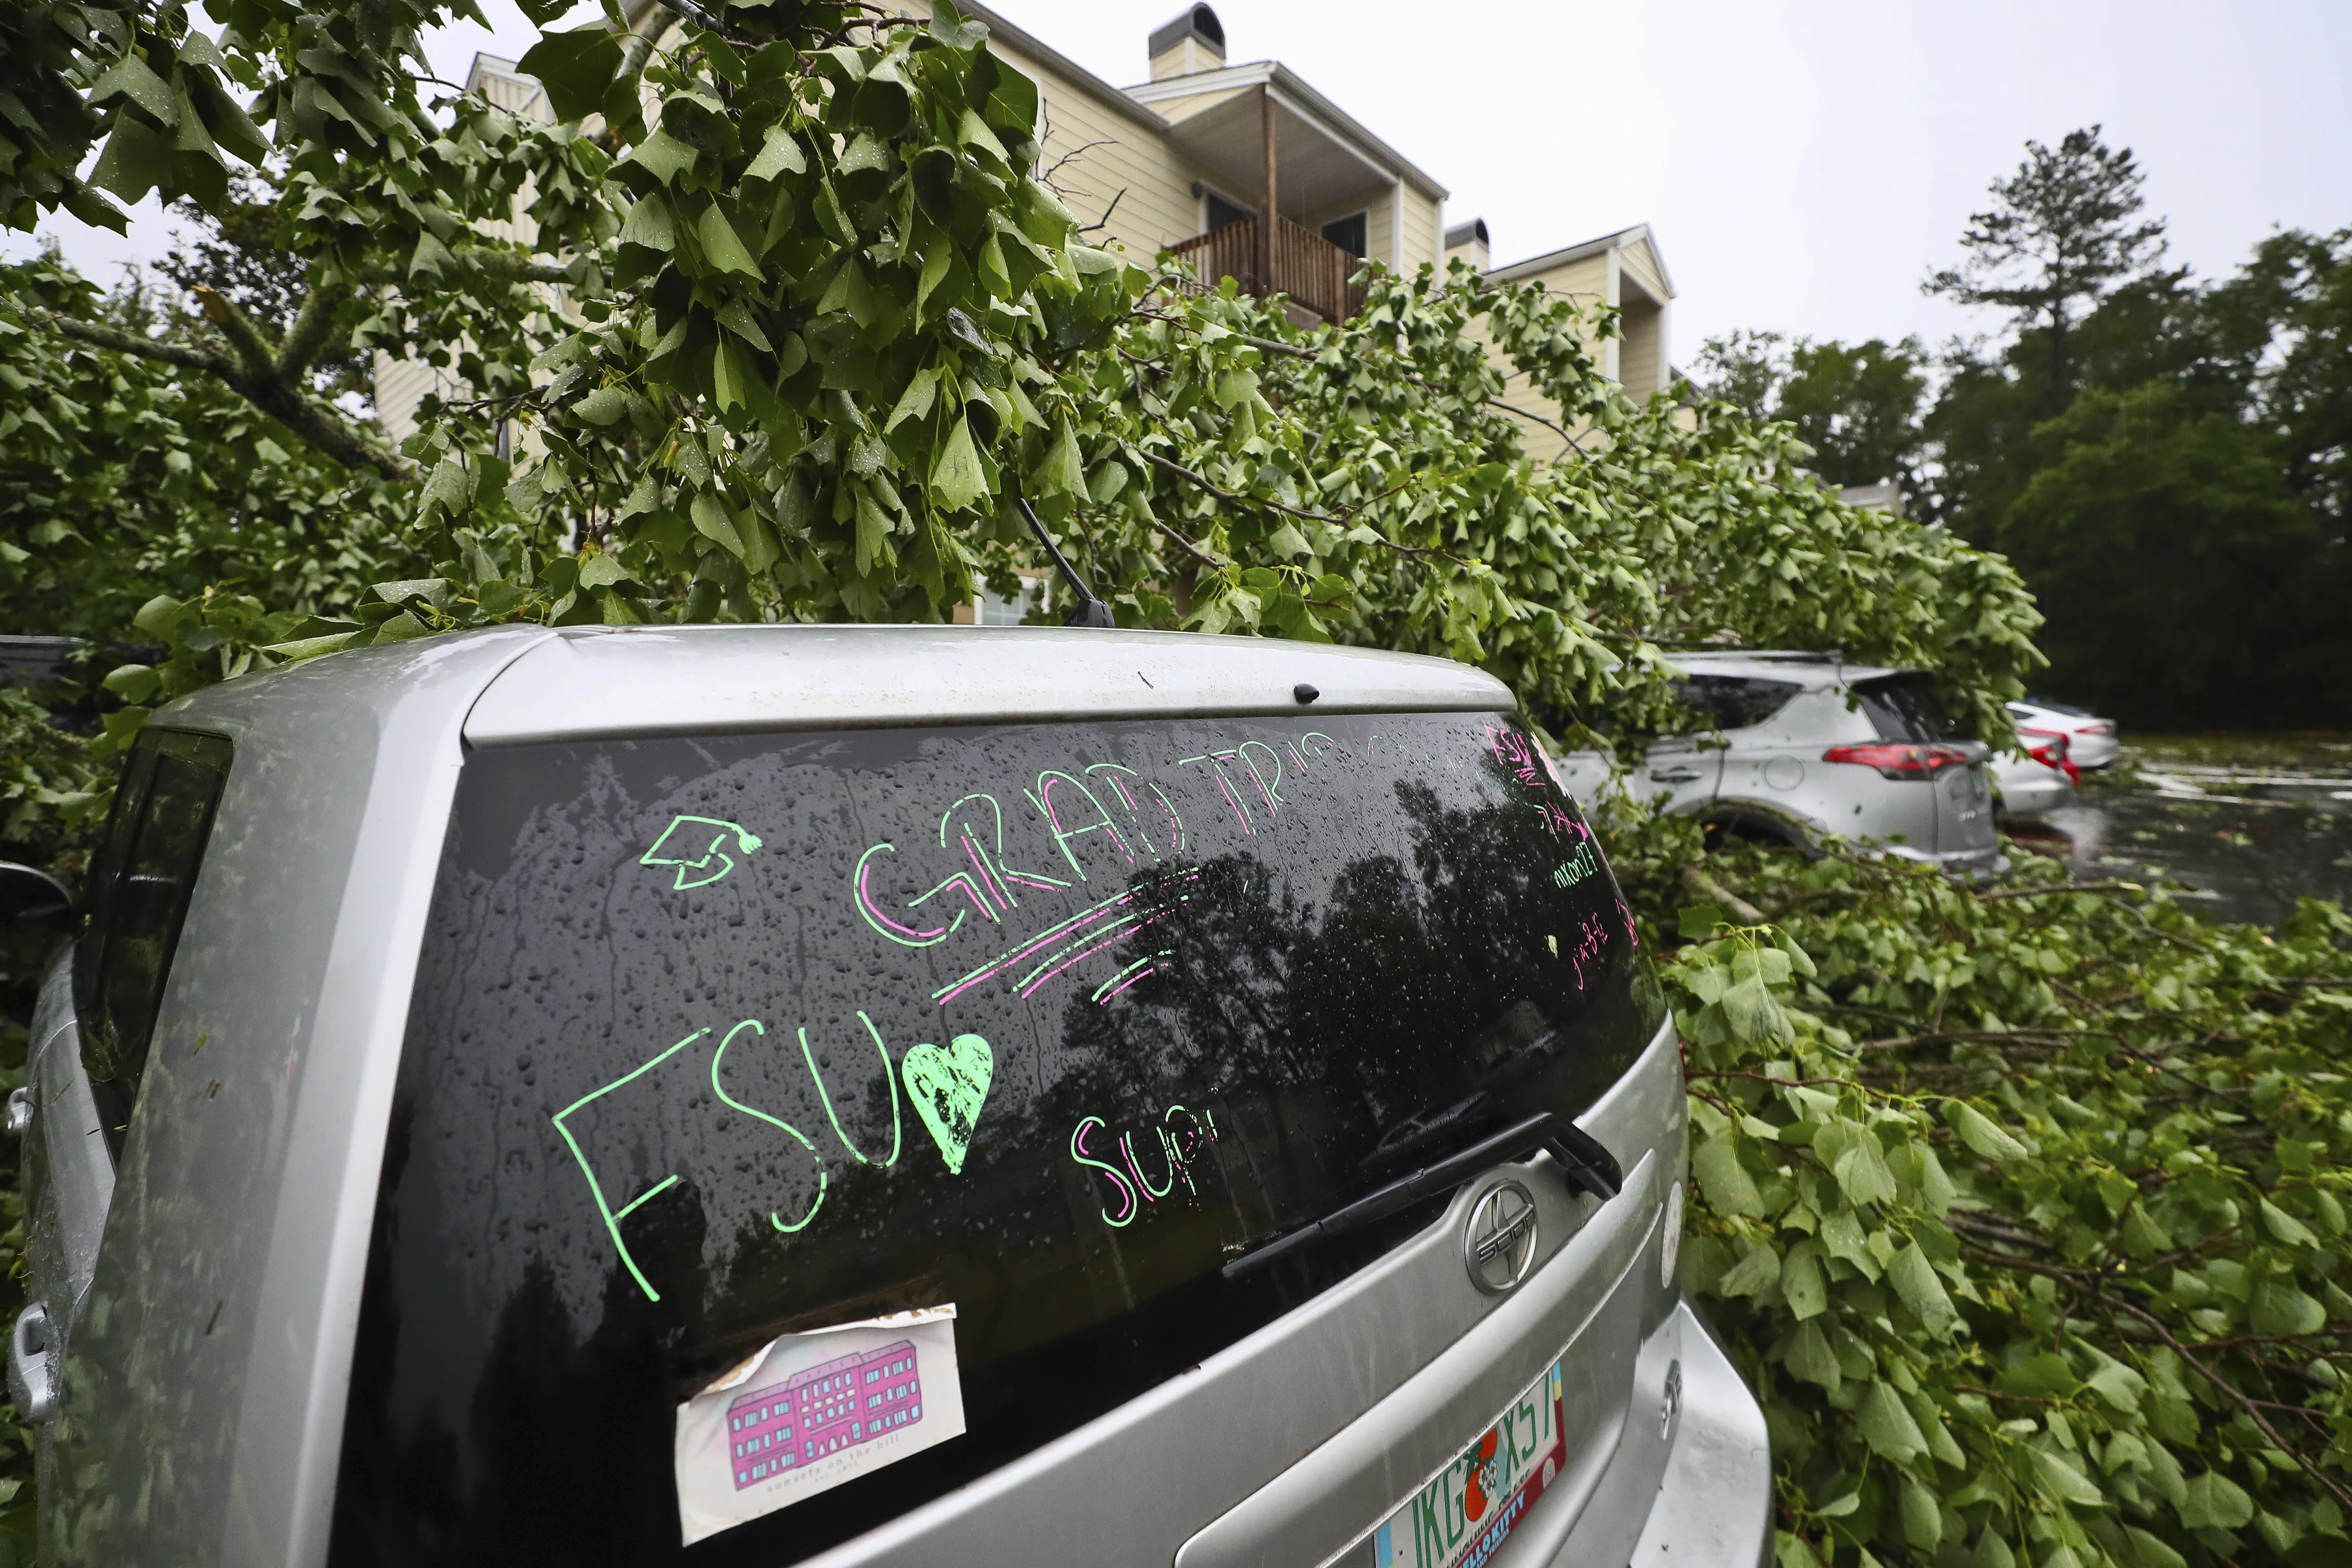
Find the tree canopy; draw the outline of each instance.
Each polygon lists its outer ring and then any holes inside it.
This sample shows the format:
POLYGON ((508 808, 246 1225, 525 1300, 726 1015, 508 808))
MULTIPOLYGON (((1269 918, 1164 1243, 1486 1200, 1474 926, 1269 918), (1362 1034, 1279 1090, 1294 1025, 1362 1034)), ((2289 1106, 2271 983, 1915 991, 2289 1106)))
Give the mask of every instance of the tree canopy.
POLYGON ((2162 222, 2142 216, 2139 168, 2128 153, 2107 149, 2092 127, 2050 149, 2034 142, 2016 176, 1994 182, 1997 207, 1970 220, 1964 265, 1935 275, 1931 289, 2005 312, 2000 333, 1927 355, 1914 344, 1784 342, 1770 332, 1738 333, 1707 345, 1695 363, 1705 390, 1793 426, 1816 451, 1811 464, 1831 482, 1853 483, 1878 463, 1898 466, 1910 511, 2002 553, 2021 574, 2048 618, 2049 694, 2095 705, 2137 726, 2158 728, 2311 726, 2352 722, 2352 635, 2338 606, 2352 597, 2352 542, 2347 536, 2346 345, 2352 342, 2352 233, 2271 235, 2231 273, 2209 281, 2158 265, 2162 222))

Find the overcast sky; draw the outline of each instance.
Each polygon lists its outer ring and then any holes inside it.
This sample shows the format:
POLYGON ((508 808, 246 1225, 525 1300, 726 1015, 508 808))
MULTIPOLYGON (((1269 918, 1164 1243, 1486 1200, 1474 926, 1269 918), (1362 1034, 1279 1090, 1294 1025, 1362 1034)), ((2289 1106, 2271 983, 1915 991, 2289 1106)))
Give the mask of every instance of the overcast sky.
MULTIPOLYGON (((2140 157, 2151 211, 2170 220, 2174 258, 2209 276, 2230 269, 2274 226, 2329 230, 2352 225, 2352 10, 2347 0, 2271 0, 2231 6, 2152 0, 1690 0, 1686 3, 1491 0, 1478 5, 1359 0, 1350 5, 1234 0, 1219 7, 1234 62, 1278 58, 1451 190, 1447 220, 1487 219, 1498 265, 1644 221, 1652 224, 1676 288, 1672 350, 1686 364, 1704 337, 1742 327, 1850 339, 1915 332, 1932 341, 1993 324, 1918 294, 1922 274, 1956 258, 1955 238, 1991 178, 2014 169, 2028 138, 2051 142, 2094 121, 2140 157)), ((1143 79, 1147 32, 1178 9, 1172 0, 994 0, 998 11, 1120 86, 1143 79)), ((454 27, 432 41, 438 73, 460 80, 475 48, 516 55, 535 37, 508 0, 485 0, 498 28, 454 27)), ((53 227, 85 267, 161 253, 171 227, 148 208, 127 242, 59 220, 53 227)), ((11 233, 0 249, 22 255, 26 242, 11 233)))

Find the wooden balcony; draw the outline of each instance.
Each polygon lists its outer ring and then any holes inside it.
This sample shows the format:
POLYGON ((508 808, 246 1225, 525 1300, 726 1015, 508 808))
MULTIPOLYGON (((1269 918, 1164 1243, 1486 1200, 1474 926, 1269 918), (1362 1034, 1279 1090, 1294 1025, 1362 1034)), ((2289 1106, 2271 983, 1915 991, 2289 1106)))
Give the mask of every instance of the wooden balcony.
POLYGON ((1223 277, 1233 277, 1243 291, 1257 296, 1287 295, 1294 303, 1327 321, 1347 321, 1361 310, 1366 290, 1349 282, 1360 264, 1359 258, 1300 225, 1277 215, 1270 276, 1261 277, 1260 216, 1255 215, 1170 247, 1172 254, 1193 269, 1202 289, 1213 289, 1223 277))

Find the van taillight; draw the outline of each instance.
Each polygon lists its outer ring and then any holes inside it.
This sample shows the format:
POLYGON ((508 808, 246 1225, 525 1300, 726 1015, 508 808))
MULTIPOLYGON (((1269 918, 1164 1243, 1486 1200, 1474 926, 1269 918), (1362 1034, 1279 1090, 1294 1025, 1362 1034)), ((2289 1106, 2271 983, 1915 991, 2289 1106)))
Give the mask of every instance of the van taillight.
POLYGON ((1951 746, 1882 742, 1832 747, 1822 755, 1825 762, 1853 763, 1873 767, 1888 780, 1929 780, 1949 768, 1968 765, 1968 753, 1951 746))

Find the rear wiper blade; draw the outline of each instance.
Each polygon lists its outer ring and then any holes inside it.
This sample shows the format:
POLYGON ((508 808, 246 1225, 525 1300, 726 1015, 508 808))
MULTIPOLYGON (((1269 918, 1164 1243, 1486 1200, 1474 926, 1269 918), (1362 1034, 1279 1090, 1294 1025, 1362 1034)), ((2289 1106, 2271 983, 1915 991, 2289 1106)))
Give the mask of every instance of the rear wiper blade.
POLYGON ((1405 1209, 1424 1197, 1455 1186, 1490 1166, 1547 1150, 1554 1155, 1570 1184, 1606 1203, 1622 1188, 1622 1173, 1617 1162, 1599 1142, 1556 1112, 1541 1112, 1528 1118, 1454 1154, 1390 1183, 1318 1219, 1306 1223, 1224 1264, 1222 1275, 1229 1279, 1245 1277, 1310 1244, 1346 1234, 1405 1209))

